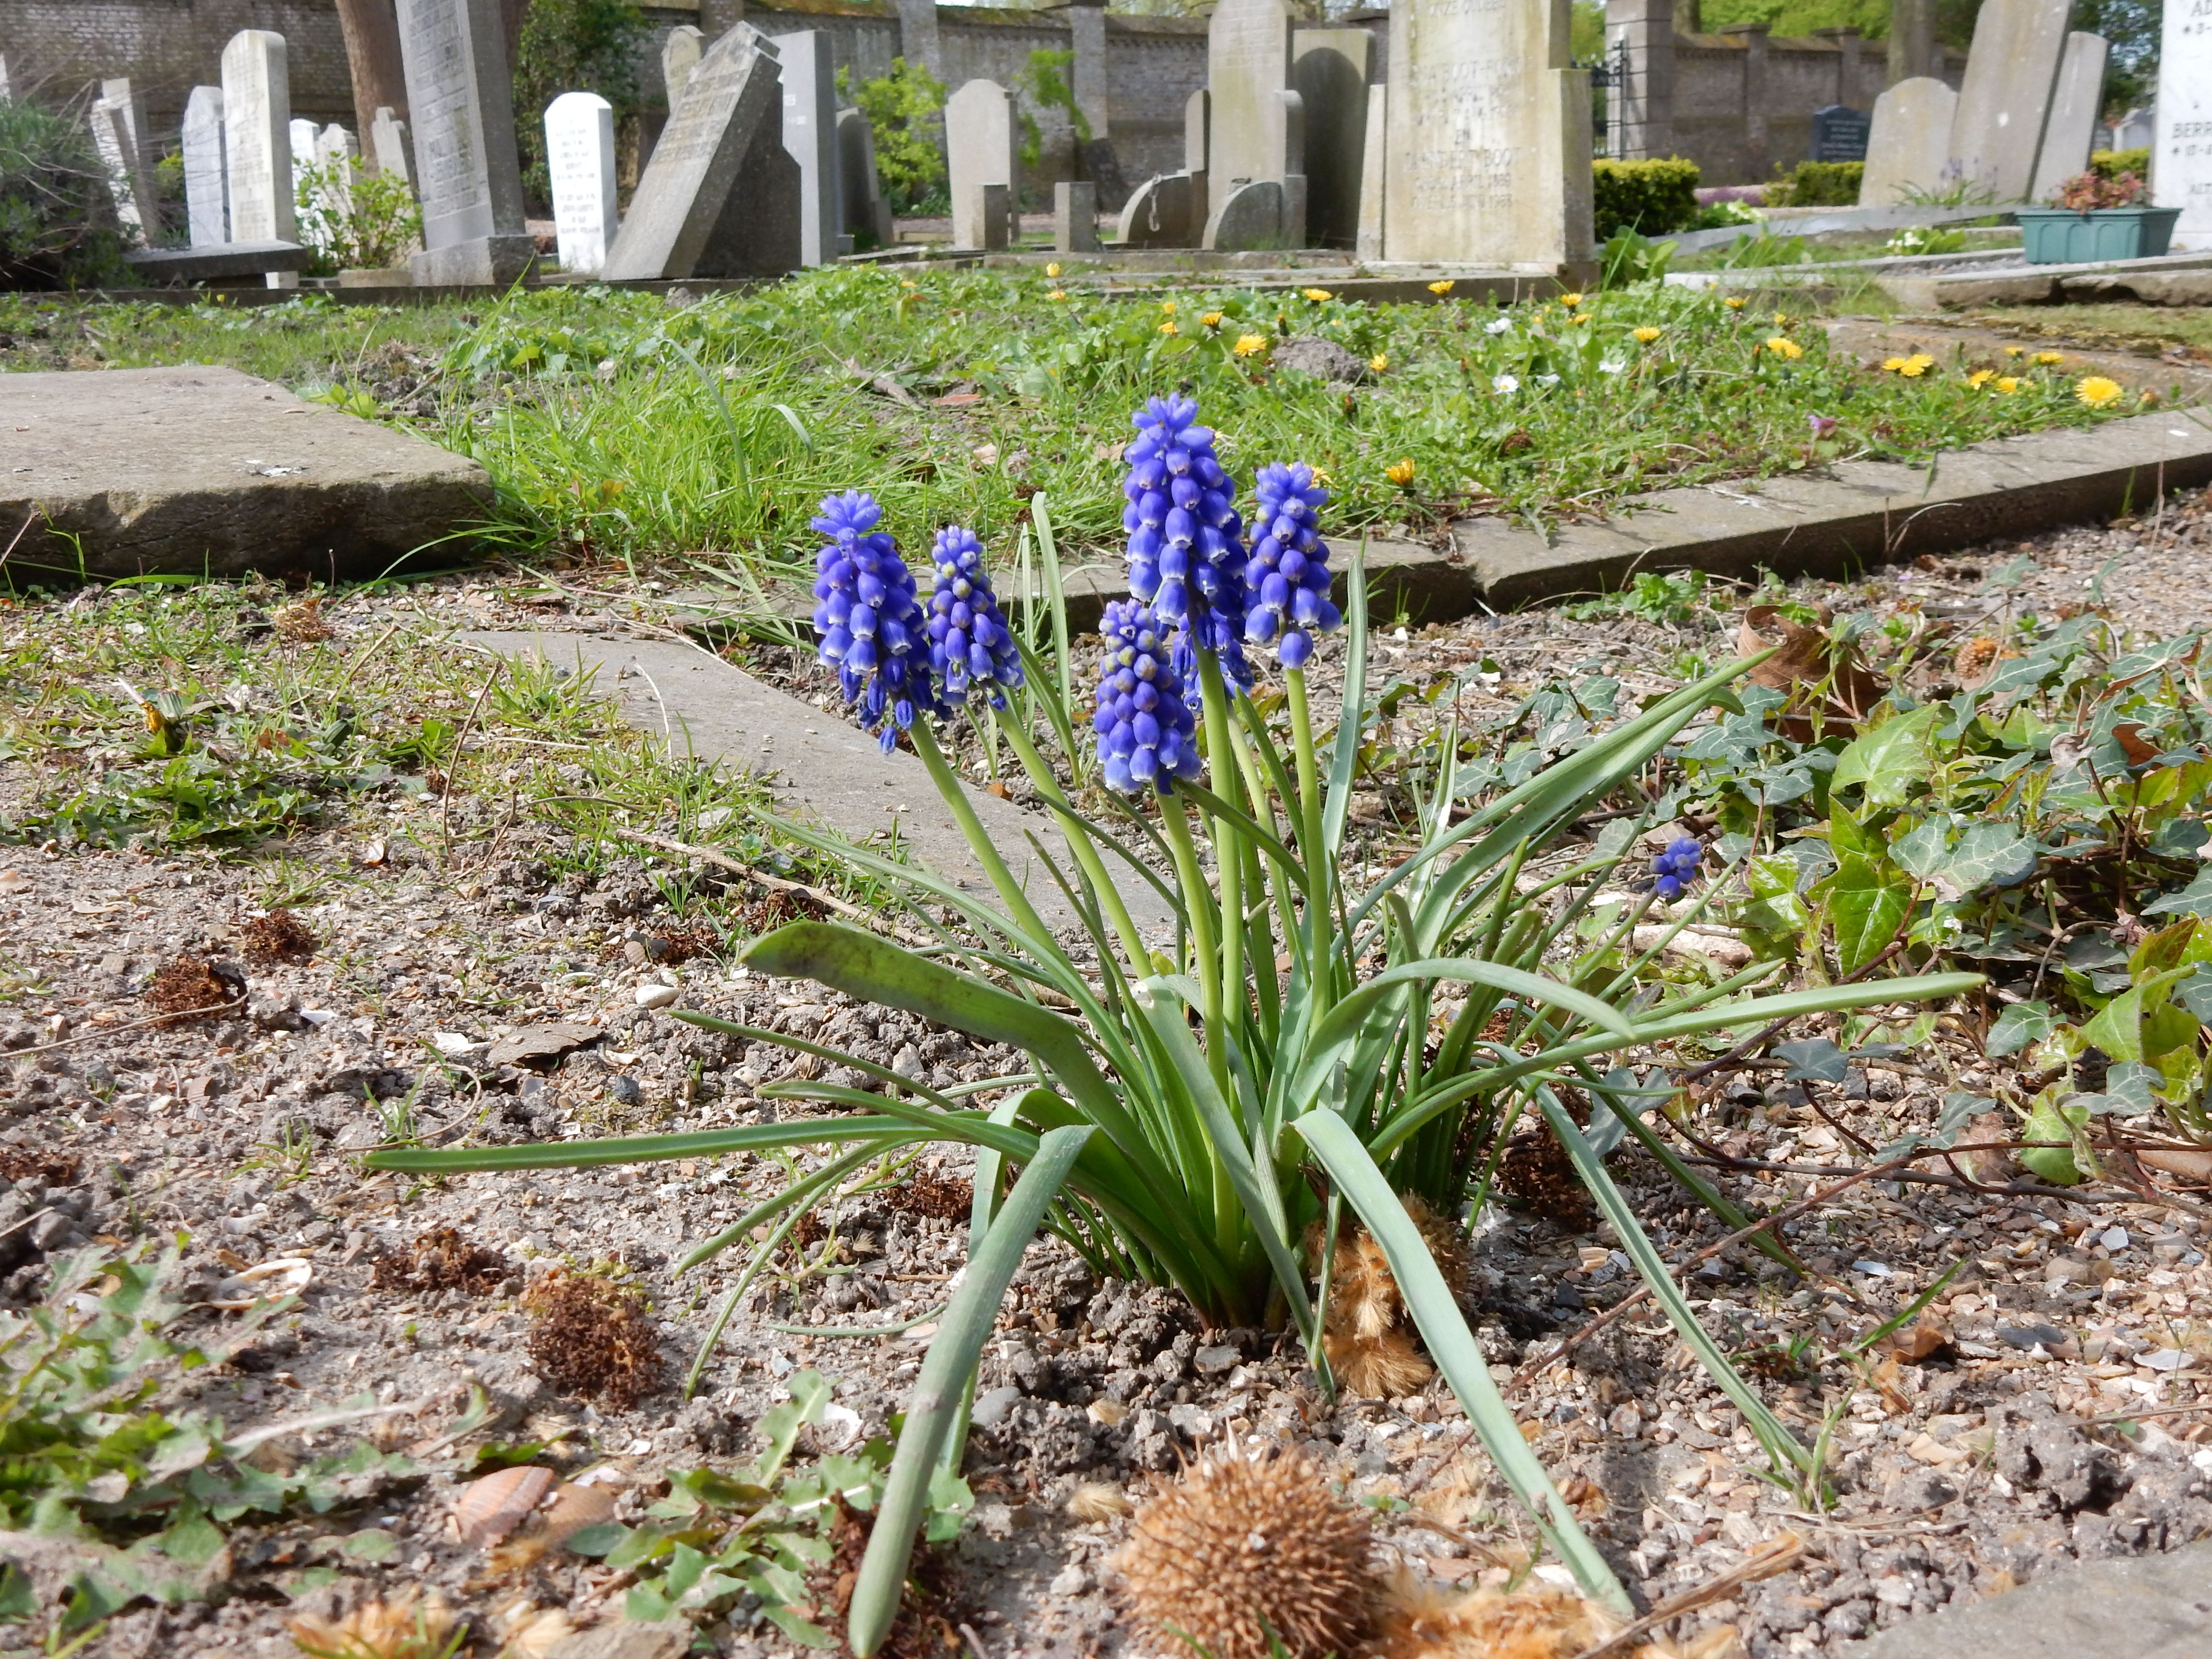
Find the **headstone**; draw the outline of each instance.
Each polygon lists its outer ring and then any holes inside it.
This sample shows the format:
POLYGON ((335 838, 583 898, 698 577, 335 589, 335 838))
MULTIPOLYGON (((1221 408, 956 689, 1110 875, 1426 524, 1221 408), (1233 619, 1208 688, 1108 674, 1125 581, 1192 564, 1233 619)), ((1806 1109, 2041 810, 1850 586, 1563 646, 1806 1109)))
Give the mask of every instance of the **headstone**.
POLYGON ((410 259, 419 286, 508 284, 526 271, 536 247, 526 228, 501 0, 398 0, 398 14, 415 150, 415 185, 421 206, 423 249, 410 259))
POLYGON ((288 123, 289 143, 295 178, 317 164, 316 149, 319 131, 314 122, 307 118, 295 117, 288 123))
POLYGON ((343 216, 351 216, 354 173, 359 161, 359 148, 354 134, 338 123, 327 125, 316 137, 313 155, 322 179, 322 188, 331 209, 343 216))
POLYGON ((1950 164, 1950 142, 1958 100, 1958 93, 1940 78, 1923 76, 1900 81, 1877 97, 1871 117, 1869 146, 1859 200, 1860 207, 1889 207, 1910 204, 1942 188, 1950 164))
MULTIPOLYGON (((235 33, 225 46, 221 62, 229 240, 234 242, 297 241, 289 135, 290 112, 287 47, 283 36, 269 31, 248 29, 235 33)), ((296 287, 297 272, 270 270, 266 280, 270 287, 296 287)))
POLYGON ((1221 0, 1209 21, 1207 90, 1210 95, 1206 166, 1209 179, 1209 212, 1218 214, 1243 182, 1280 179, 1295 167, 1286 154, 1286 108, 1280 94, 1290 86, 1291 23, 1285 0, 1221 0))
POLYGON ((1234 252, 1284 247, 1287 242, 1284 233, 1285 193, 1281 180, 1247 181, 1231 191, 1227 201, 1209 217, 1200 245, 1208 251, 1234 252))
POLYGON ((1184 170, 1194 174, 1203 174, 1208 170, 1208 149, 1211 120, 1211 98, 1206 88, 1200 88, 1190 94, 1186 101, 1184 118, 1185 151, 1184 170))
POLYGON ((1838 104, 1817 108, 1813 114, 1810 160, 1822 164, 1866 161, 1871 129, 1871 117, 1868 112, 1838 104))
POLYGON ((128 78, 104 80, 101 95, 92 104, 89 117, 95 143, 108 182, 118 219, 126 233, 149 246, 160 240, 161 227, 158 199, 141 138, 147 130, 142 99, 134 91, 128 78))
POLYGON ((2165 0, 2151 175, 2155 205, 2182 209, 2172 245, 2178 250, 2198 251, 2212 247, 2212 0, 2165 0))
POLYGON ((741 163, 720 216, 690 275, 708 277, 776 276, 800 268, 801 180, 799 165, 781 144, 776 118, 770 112, 741 163))
POLYGON ((972 222, 981 228, 981 240, 975 244, 964 244, 988 252, 1008 251, 1013 244, 1014 216, 1011 187, 1006 185, 988 184, 971 186, 972 222))
POLYGON ((2072 0, 1987 0, 1978 13, 1951 133, 1950 151, 1960 179, 2001 204, 2026 201, 2037 173, 2037 151, 2065 48, 2072 0))
POLYGON ((1587 72, 1569 69, 1566 9, 1540 0, 1401 0, 1391 11, 1385 256, 1389 260, 1461 261, 1547 271, 1591 258, 1591 104, 1587 72))
POLYGON ((661 67, 668 110, 672 115, 678 106, 692 72, 696 70, 705 50, 705 36, 697 27, 680 24, 672 29, 661 47, 661 67))
POLYGON ((829 34, 817 29, 774 36, 780 64, 781 94, 781 138, 785 148, 799 164, 801 185, 801 263, 810 266, 830 263, 837 257, 840 220, 836 120, 835 71, 829 34))
POLYGON ((1097 190, 1092 182, 1062 182, 1054 185, 1054 248, 1060 253, 1094 252, 1099 248, 1097 229, 1097 190))
POLYGON ((1132 247, 1192 247, 1197 246, 1203 230, 1203 192, 1189 173, 1155 176, 1133 191, 1120 214, 1115 239, 1118 245, 1132 247))
POLYGON ((1006 247, 1010 234, 1003 223, 994 229, 984 223, 981 190, 991 185, 1005 186, 1010 207, 1018 176, 1016 124, 1011 96, 1004 87, 991 80, 977 79, 966 82, 947 100, 944 115, 954 246, 963 248, 1006 247))
POLYGON ((1299 29, 1294 36, 1292 77, 1303 103, 1307 204, 1305 246, 1351 249, 1357 240, 1366 131, 1372 36, 1364 28, 1299 29))
POLYGON ((1388 84, 1377 83, 1369 88, 1357 238, 1354 252, 1361 261, 1381 260, 1385 243, 1385 200, 1387 192, 1388 84))
POLYGON ((895 237, 888 205, 882 198, 873 145, 872 125, 864 112, 855 107, 838 111, 839 181, 842 206, 842 228, 847 235, 871 240, 879 246, 889 246, 895 237))
POLYGON ((2124 114, 2113 131, 2112 148, 2116 149, 2146 149, 2156 142, 2155 107, 2131 109, 2124 114))
POLYGON ((544 117, 550 189, 562 270, 568 273, 595 275, 605 266, 608 244, 616 230, 616 159, 612 105, 596 94, 579 91, 562 94, 550 102, 544 117))
POLYGON ((218 245, 230 240, 225 198, 224 101, 219 87, 195 87, 189 94, 182 119, 180 146, 189 241, 194 247, 218 245))
POLYGON ((398 119, 391 106, 378 106, 373 118, 371 149, 379 172, 393 173, 411 185, 413 175, 407 123, 398 119))
POLYGON ((750 25, 739 24, 727 31, 704 53, 645 169, 601 274, 611 280, 677 278, 701 274, 699 264, 716 234, 757 138, 773 139, 757 147, 787 157, 781 146, 778 66, 772 46, 750 25))
POLYGON ((2058 78, 2044 127, 2036 169, 2028 199, 2038 204, 2052 204, 2066 180, 2085 171, 2096 139, 2111 44, 2095 33, 2076 31, 2069 34, 2058 78))
POLYGON ((4 54, 0 54, 0 100, 4 100, 11 96, 10 84, 7 62, 4 54))

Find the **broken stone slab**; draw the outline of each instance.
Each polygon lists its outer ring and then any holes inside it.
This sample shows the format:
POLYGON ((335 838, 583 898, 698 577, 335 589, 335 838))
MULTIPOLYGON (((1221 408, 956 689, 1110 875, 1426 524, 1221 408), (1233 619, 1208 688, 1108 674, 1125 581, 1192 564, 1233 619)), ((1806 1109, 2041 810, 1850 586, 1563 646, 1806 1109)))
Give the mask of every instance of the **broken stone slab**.
POLYGON ((307 268, 310 252, 299 243, 282 240, 198 246, 177 249, 138 249, 123 254, 124 261, 137 276, 149 283, 187 283, 250 278, 258 281, 269 271, 301 271, 307 268))
MULTIPOLYGON (((673 751, 754 774, 772 789, 776 812, 859 842, 893 832, 908 857, 996 907, 989 881, 919 759, 902 750, 888 755, 838 712, 822 710, 769 686, 703 650, 681 644, 566 634, 480 633, 465 636, 470 642, 507 658, 535 658, 554 667, 597 673, 596 690, 618 697, 626 719, 651 731, 665 732, 673 751)), ((1028 842, 1031 835, 1064 860, 1058 828, 1050 819, 970 785, 968 798, 1010 870, 1048 925, 1060 929, 1081 921, 1028 842)), ((1171 929, 1171 913, 1156 890, 1110 856, 1108 860, 1137 924, 1149 934, 1171 929)))
POLYGON ((2128 274, 2114 271, 2103 271, 2061 278, 2060 296, 2064 302, 2127 301, 2167 307, 2212 306, 2212 269, 2128 274))
POLYGON ((693 1634, 690 1621, 681 1619, 647 1622, 619 1618, 564 1637, 544 1650, 544 1659, 679 1659, 691 1650, 693 1634))
POLYGON ((2166 1554, 2096 1560, 2066 1569, 2008 1593, 1911 1620, 1844 1650, 1844 1659, 1952 1659, 1969 1654, 2002 1654, 2005 1659, 2202 1659, 2212 1648, 2212 1546, 2199 1544, 2166 1554))
POLYGON ((1843 575, 1885 562, 2148 506, 2165 491, 2212 481, 2212 430, 2188 409, 2118 419, 2093 428, 2053 430, 1985 442, 1943 454, 1928 469, 1884 462, 1844 462, 1821 477, 1805 474, 1662 491, 1620 504, 1605 523, 1562 526, 1549 537, 1494 517, 1458 521, 1453 536, 1486 603, 1498 608, 1623 586, 1637 570, 1692 569, 1747 577, 1764 566, 1783 574, 1843 575))
POLYGON ((375 575, 489 512, 495 491, 483 466, 416 437, 298 398, 283 386, 225 368, 185 366, 143 369, 0 374, 0 427, 9 465, 0 471, 0 549, 14 541, 6 568, 19 584, 163 574, 218 576, 299 572, 325 580, 375 575))
POLYGON ((1976 273, 1916 281, 1912 279, 1877 279, 1877 284, 1905 304, 1928 308, 1958 309, 2002 304, 2048 304, 2063 299, 2063 285, 2070 279, 2093 276, 2135 279, 2174 272, 2212 270, 2212 251, 2164 254, 2152 258, 2023 267, 2014 271, 1976 273))
MULTIPOLYGON (((1401 612, 1413 624, 1453 620, 1477 609, 1478 586, 1473 568, 1457 554, 1401 540, 1370 539, 1364 550, 1370 621, 1378 626, 1392 622, 1401 612)), ((1106 603, 1129 597, 1127 565, 1116 561, 1079 567, 1064 574, 1063 589, 1072 633, 1088 633, 1097 629, 1106 603)), ((1346 599, 1346 573, 1358 536, 1332 537, 1333 597, 1340 607, 1346 599)), ((1009 591, 1008 604, 1019 606, 1024 596, 1009 591)))
POLYGON ((571 1021, 552 1021, 522 1027, 491 1044, 483 1057, 485 1065, 493 1067, 556 1060, 568 1053, 598 1042, 604 1033, 599 1025, 571 1021))

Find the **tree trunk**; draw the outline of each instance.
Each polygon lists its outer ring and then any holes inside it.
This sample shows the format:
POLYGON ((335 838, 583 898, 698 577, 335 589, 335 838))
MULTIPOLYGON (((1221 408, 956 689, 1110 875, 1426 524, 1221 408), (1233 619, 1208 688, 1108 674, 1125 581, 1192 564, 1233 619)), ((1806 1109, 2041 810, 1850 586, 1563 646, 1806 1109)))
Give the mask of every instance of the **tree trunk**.
POLYGON ((403 121, 408 115, 408 101, 394 0, 336 0, 349 61, 362 164, 373 171, 374 163, 371 136, 376 109, 387 106, 403 121))

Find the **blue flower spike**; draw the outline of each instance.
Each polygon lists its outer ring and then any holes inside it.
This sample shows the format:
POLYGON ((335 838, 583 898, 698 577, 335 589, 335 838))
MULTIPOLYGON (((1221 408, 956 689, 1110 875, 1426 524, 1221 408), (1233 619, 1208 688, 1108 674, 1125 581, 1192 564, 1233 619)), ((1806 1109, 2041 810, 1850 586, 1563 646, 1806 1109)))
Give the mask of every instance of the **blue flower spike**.
POLYGON ((942 713, 931 678, 925 621, 914 581, 890 534, 877 528, 883 514, 878 502, 864 492, 826 496, 810 526, 829 539, 818 552, 815 617, 820 661, 836 669, 846 703, 858 706, 861 728, 877 735, 885 754, 896 748, 897 731, 910 726, 917 708, 942 713))
POLYGON ((1655 878, 1653 888, 1659 899, 1671 901, 1678 897, 1699 874, 1705 849, 1695 837, 1678 837, 1652 860, 1655 878))
POLYGON ((978 538, 964 528, 951 526, 939 531, 932 550, 935 574, 926 625, 930 670, 949 702, 962 702, 974 688, 988 689, 994 708, 1005 707, 1003 688, 1020 685, 1024 677, 1018 653, 983 564, 978 538))
POLYGON ((1272 464, 1261 469, 1255 483, 1259 507, 1254 518, 1252 553, 1244 574, 1248 595, 1245 637, 1257 644, 1274 643, 1279 661, 1287 668, 1300 668, 1310 659, 1314 635, 1333 631, 1343 620, 1331 599, 1327 548, 1317 532, 1318 512, 1329 498, 1308 464, 1272 464))
POLYGON ((1152 607, 1133 600, 1109 602, 1100 625, 1107 643, 1097 692, 1093 725, 1106 783, 1119 794, 1135 795, 1149 788, 1168 793, 1175 779, 1195 777, 1200 767, 1193 715, 1186 703, 1165 629, 1152 607))
POLYGON ((1194 641, 1215 652, 1226 676, 1239 687, 1249 689, 1253 678, 1243 656, 1246 556, 1241 545, 1243 526, 1234 504, 1236 486, 1219 464, 1212 431, 1196 424, 1197 404, 1188 398, 1152 398, 1132 419, 1139 434, 1124 451, 1129 469, 1124 484, 1131 592, 1151 607, 1160 623, 1188 630, 1194 641))

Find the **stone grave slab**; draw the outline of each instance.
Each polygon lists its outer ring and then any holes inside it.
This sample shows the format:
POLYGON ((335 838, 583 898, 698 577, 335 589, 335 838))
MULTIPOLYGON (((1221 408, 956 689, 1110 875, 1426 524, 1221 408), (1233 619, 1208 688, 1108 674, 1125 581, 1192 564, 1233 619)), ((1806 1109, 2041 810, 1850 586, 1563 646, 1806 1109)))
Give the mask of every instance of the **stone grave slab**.
POLYGON ((1016 120, 1008 89, 993 80, 975 79, 963 83, 945 102, 944 118, 954 246, 963 248, 1005 247, 1012 239, 1004 223, 994 228, 984 224, 981 190, 991 185, 1005 186, 1011 204, 1019 178, 1016 120))
POLYGON ((1299 29, 1294 36, 1292 82, 1302 100, 1304 128, 1304 172, 1308 184, 1304 243, 1316 247, 1352 248, 1357 240, 1364 162, 1372 38, 1364 28, 1299 29))
POLYGON ((123 256, 125 264, 140 279, 154 284, 232 280, 254 277, 271 272, 297 273, 304 270, 311 254, 305 246, 295 241, 225 242, 178 249, 165 248, 130 251, 123 256))
POLYGON ((423 249, 410 259, 418 286, 506 284, 526 272, 535 255, 535 243, 526 232, 501 0, 398 0, 398 16, 413 135, 416 188, 422 210, 423 249))
POLYGON ((1972 1654, 2002 1654, 2005 1659, 2201 1659, 2212 1647, 2212 1545, 2200 1543, 2166 1554, 2094 1560, 2063 1568, 2009 1593, 1910 1620, 1844 1650, 1844 1659, 1952 1659, 1972 1654))
POLYGON ((2069 33, 2058 76, 2045 122, 2029 201, 2041 205, 2053 203, 2063 182, 2086 170, 2100 125, 2110 43, 2097 34, 2075 31, 2069 33))
POLYGON ((301 571, 325 580, 374 575, 416 550, 482 518, 494 496, 483 467, 403 432, 297 398, 285 388, 229 368, 186 366, 87 373, 47 372, 0 374, 0 432, 6 432, 9 468, 0 474, 0 534, 16 541, 5 563, 19 584, 155 574, 229 575, 301 571))
POLYGON ((1839 103, 1817 108, 1814 113, 1810 161, 1825 163, 1866 161, 1870 135, 1870 114, 1839 103))
POLYGON ((1097 230, 1097 186, 1090 181, 1072 182, 1063 181, 1054 185, 1054 246, 1056 252, 1097 252, 1100 247, 1097 230))
POLYGON ((2064 54, 2072 0, 1987 0, 1977 17, 1964 82, 1960 90, 1951 136, 1951 158, 1962 179, 1978 185, 1996 203, 2024 202, 2035 179, 2039 145, 2064 54))
POLYGON ((127 77, 103 80, 100 95, 90 106, 90 121, 95 146, 106 172, 118 216, 125 228, 149 246, 159 244, 162 230, 157 194, 145 147, 148 125, 143 99, 127 77))
POLYGON ((1208 23, 1208 76, 1209 111, 1206 165, 1209 178, 1208 217, 1219 214, 1236 189, 1247 183, 1279 180, 1294 167, 1287 149, 1286 109, 1280 94, 1291 86, 1291 22, 1285 0, 1220 0, 1208 23))
POLYGON ((1385 217, 1389 92, 1388 84, 1377 83, 1368 88, 1358 225, 1354 247, 1357 257, 1364 262, 1381 261, 1385 244, 1385 217))
POLYGON ((411 185, 413 173, 408 124, 398 118, 391 106, 380 106, 374 112, 371 131, 371 151, 378 172, 392 173, 411 185))
POLYGON ((841 223, 834 69, 829 34, 817 29, 773 36, 778 56, 781 94, 781 143, 799 169, 800 264, 811 267, 832 262, 837 257, 841 223))
POLYGON ((608 100, 591 92, 568 92, 552 99, 544 115, 548 163, 561 265, 564 273, 597 275, 605 264, 608 246, 617 230, 617 178, 613 111, 608 100))
POLYGON ((692 74, 704 53, 707 40, 701 28, 688 24, 674 27, 662 45, 660 62, 666 101, 672 116, 680 105, 692 74))
POLYGON ((1906 205, 1914 195, 1939 190, 1950 162, 1950 139, 1959 94, 1941 79, 1922 76, 1901 81, 1879 95, 1874 107, 1859 201, 1862 208, 1876 209, 1906 205))
POLYGON ((1285 247, 1293 239, 1286 238, 1285 187, 1278 179, 1248 181, 1232 191, 1210 216, 1200 245, 1208 251, 1237 251, 1285 247))
MULTIPOLYGON (((619 697, 628 719, 651 731, 670 730, 675 751, 770 775, 776 811, 858 841, 896 830, 911 856, 924 866, 995 903, 990 884, 919 759, 902 750, 889 756, 836 710, 823 710, 759 681, 707 652, 679 643, 551 633, 473 633, 469 641, 504 656, 540 659, 550 665, 596 670, 598 690, 619 697)), ((1046 847, 1059 849, 1061 839, 1050 819, 971 787, 969 798, 1014 875, 1045 920, 1055 928, 1079 919, 1024 837, 1034 833, 1046 847)), ((1132 873, 1121 887, 1139 927, 1164 935, 1170 925, 1167 907, 1150 886, 1132 873)))
POLYGON ((2155 205, 2183 210, 2174 229, 2172 246, 2184 250, 2212 248, 2212 0, 2164 0, 2162 40, 2152 156, 2152 182, 2155 205))
POLYGON ((859 238, 864 233, 881 246, 891 246, 895 234, 888 204, 882 198, 870 121, 862 111, 849 106, 837 112, 838 173, 842 209, 842 228, 847 235, 859 238))
POLYGON ((1117 244, 1132 248, 1190 248, 1197 246, 1203 232, 1203 174, 1179 173, 1157 175, 1138 187, 1125 204, 1117 224, 1117 244))
MULTIPOLYGON (((297 230, 289 142, 290 101, 287 46, 283 36, 264 29, 239 31, 225 46, 221 60, 228 235, 236 243, 297 242, 297 230)), ((294 271, 271 266, 267 279, 270 287, 297 285, 294 271)))
POLYGON ((220 244, 229 240, 228 210, 225 198, 224 106, 220 87, 194 87, 188 96, 182 121, 180 145, 189 240, 195 247, 220 244))

